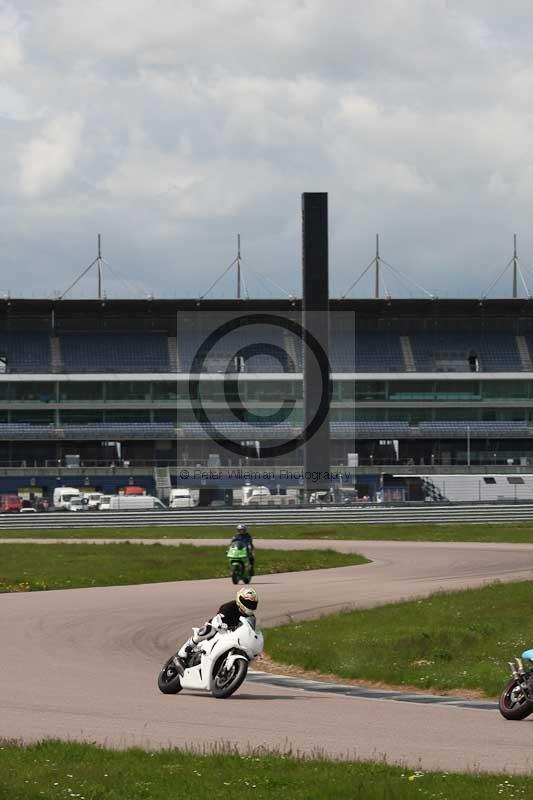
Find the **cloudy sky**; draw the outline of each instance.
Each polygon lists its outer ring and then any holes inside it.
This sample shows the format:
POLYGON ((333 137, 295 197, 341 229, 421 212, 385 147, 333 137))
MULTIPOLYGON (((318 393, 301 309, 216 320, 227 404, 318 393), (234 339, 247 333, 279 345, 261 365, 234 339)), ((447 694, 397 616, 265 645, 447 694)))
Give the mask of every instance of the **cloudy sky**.
MULTIPOLYGON (((134 291, 165 297, 201 295, 235 256, 237 231, 242 235, 243 260, 250 295, 280 294, 263 276, 290 292, 300 293, 300 196, 303 191, 329 191, 331 292, 341 295, 373 256, 375 235, 379 231, 383 257, 439 296, 480 296, 511 258, 513 232, 518 233, 521 262, 533 290, 533 6, 528 2, 417 0, 268 0, 204 0, 194 3, 177 0, 0 0, 0 236, 1 256, 0 291, 25 296, 48 296, 63 289, 94 258, 97 232, 102 233, 109 295, 131 296, 134 291)), ((87 280, 73 292, 79 296, 94 296, 95 280, 87 280)), ((392 296, 409 296, 395 278, 385 276, 392 296)), ((229 277, 218 285, 215 295, 229 297, 235 289, 229 277)), ((368 297, 372 282, 363 279, 354 294, 368 297)), ((497 294, 509 294, 511 280, 506 278, 497 294)))

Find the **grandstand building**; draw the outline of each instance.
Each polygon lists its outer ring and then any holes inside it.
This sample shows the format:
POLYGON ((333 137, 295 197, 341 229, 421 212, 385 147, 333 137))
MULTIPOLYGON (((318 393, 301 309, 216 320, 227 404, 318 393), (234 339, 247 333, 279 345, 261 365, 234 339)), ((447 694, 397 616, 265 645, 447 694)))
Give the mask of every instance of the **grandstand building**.
MULTIPOLYGON (((266 324, 238 327, 214 344, 208 337, 219 325, 244 315, 270 314, 301 322, 301 306, 298 300, 30 300, 10 298, 0 301, 0 489, 8 492, 29 484, 50 493, 57 481, 99 486, 109 492, 128 482, 142 482, 150 492, 180 481, 197 486, 200 467, 218 467, 222 476, 237 467, 273 467, 273 485, 288 481, 283 468, 292 467, 292 483, 303 465, 301 447, 267 461, 261 456, 267 447, 302 433, 302 342, 291 330, 266 324), (235 454, 216 441, 218 434, 248 447, 247 456, 235 454), (200 366, 197 391, 191 396, 189 374, 200 366), (210 424, 202 424, 194 410, 200 401, 210 424)), ((351 474, 492 467, 528 471, 533 461, 533 304, 527 300, 330 300, 330 360, 332 395, 330 413, 332 468, 349 467, 351 474)), ((237 476, 226 480, 228 486, 244 480, 237 476)))

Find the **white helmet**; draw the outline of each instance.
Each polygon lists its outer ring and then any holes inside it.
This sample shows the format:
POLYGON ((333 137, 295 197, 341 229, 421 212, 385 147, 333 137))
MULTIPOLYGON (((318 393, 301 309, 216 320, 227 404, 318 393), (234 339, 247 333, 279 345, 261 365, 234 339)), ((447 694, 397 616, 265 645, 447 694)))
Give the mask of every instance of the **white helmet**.
POLYGON ((246 616, 253 616, 258 606, 258 595, 255 589, 251 587, 245 587, 247 588, 242 588, 237 592, 236 601, 238 607, 242 614, 246 616))

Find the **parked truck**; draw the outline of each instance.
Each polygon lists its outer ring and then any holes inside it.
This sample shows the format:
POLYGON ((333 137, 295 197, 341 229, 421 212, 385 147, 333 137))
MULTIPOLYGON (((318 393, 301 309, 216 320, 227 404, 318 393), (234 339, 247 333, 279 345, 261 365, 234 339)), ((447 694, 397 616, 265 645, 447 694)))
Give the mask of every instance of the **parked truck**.
POLYGON ((196 506, 197 503, 191 490, 187 488, 174 488, 176 489, 171 489, 169 497, 169 506, 171 509, 184 508, 190 508, 196 506))
POLYGON ((157 498, 149 495, 137 496, 132 496, 119 495, 115 496, 111 496, 109 500, 109 511, 156 511, 167 510, 167 507, 157 498))
POLYGON ((76 498, 81 500, 82 498, 81 492, 77 488, 61 486, 63 487, 55 487, 53 494, 53 505, 56 509, 65 510, 69 510, 69 504, 72 499, 76 498))
POLYGON ((22 507, 22 501, 20 497, 16 494, 7 494, 1 496, 0 501, 0 508, 3 513, 8 513, 19 512, 22 507))

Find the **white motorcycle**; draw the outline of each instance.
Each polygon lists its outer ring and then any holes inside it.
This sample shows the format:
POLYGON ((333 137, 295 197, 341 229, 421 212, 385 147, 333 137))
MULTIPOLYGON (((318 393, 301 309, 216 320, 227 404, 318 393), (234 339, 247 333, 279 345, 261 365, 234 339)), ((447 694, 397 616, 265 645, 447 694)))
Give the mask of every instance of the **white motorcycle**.
POLYGON ((227 698, 235 692, 243 682, 247 674, 249 664, 263 652, 264 638, 255 618, 240 616, 240 626, 233 631, 220 630, 211 638, 200 642, 191 652, 185 664, 176 654, 165 663, 158 676, 158 687, 163 694, 176 694, 183 689, 192 689, 208 691, 216 698, 227 698))

